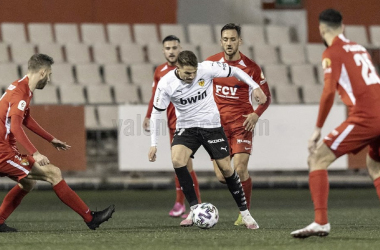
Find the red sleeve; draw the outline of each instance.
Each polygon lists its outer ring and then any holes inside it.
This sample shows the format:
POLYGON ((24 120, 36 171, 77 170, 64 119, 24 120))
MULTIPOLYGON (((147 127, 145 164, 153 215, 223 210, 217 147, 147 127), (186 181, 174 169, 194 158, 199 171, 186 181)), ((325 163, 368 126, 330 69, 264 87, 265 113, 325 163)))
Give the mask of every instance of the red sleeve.
POLYGON ((323 92, 320 101, 319 111, 316 125, 318 128, 322 128, 334 102, 335 94, 335 86, 334 82, 327 80, 325 80, 325 82, 323 92))
POLYGON ((267 101, 262 105, 258 105, 257 109, 254 112, 260 117, 269 106, 271 103, 271 95, 269 87, 267 83, 263 83, 265 84, 260 85, 261 88, 267 97, 267 101))
POLYGON ((22 127, 22 123, 23 119, 18 115, 12 115, 11 118, 11 124, 10 128, 11 132, 15 137, 16 139, 31 155, 35 153, 37 150, 34 146, 30 141, 26 135, 22 127))
POLYGON ((322 57, 323 58, 322 63, 322 67, 324 71, 324 87, 320 102, 319 112, 316 125, 318 128, 322 128, 329 113, 334 102, 336 87, 336 83, 338 82, 341 71, 342 66, 338 56, 333 56, 335 55, 332 50, 325 50, 322 57))
POLYGON ((27 102, 30 98, 24 89, 22 89, 23 86, 21 85, 15 89, 10 99, 10 108, 9 112, 8 117, 10 117, 14 115, 17 115, 21 117, 24 117, 25 110, 29 108, 28 107, 27 102))
POLYGON ((152 111, 153 107, 153 101, 157 87, 158 81, 159 81, 159 77, 157 75, 157 70, 156 68, 154 75, 154 80, 152 86, 152 95, 149 102, 148 107, 147 113, 146 114, 146 118, 150 118, 151 116, 152 111))
POLYGON ((53 136, 45 130, 31 117, 29 109, 26 111, 26 115, 24 119, 23 124, 30 130, 41 137, 49 142, 51 142, 54 138, 54 136, 53 136))
POLYGON ((254 74, 253 80, 258 83, 260 87, 264 93, 267 97, 267 102, 262 105, 258 105, 257 109, 254 112, 260 117, 269 106, 271 103, 271 95, 270 91, 269 86, 262 71, 260 67, 256 64, 254 70, 254 72, 258 72, 254 74))

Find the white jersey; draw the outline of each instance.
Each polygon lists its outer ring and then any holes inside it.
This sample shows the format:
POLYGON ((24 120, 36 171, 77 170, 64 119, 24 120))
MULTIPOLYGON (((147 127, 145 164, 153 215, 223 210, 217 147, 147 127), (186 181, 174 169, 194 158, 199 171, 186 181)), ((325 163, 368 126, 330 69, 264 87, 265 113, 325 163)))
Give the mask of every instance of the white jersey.
POLYGON ((198 64, 198 68, 196 76, 191 84, 185 82, 178 78, 174 70, 169 72, 159 81, 153 103, 155 109, 162 110, 166 109, 171 101, 175 107, 177 120, 176 129, 193 127, 210 128, 221 127, 219 112, 213 96, 213 87, 212 82, 214 77, 229 77, 231 69, 227 64, 204 62, 198 64))
POLYGON ((159 81, 153 102, 153 109, 151 118, 152 142, 152 146, 157 146, 157 141, 158 127, 157 116, 168 107, 171 101, 176 109, 177 122, 176 129, 196 127, 205 128, 212 128, 221 127, 219 111, 213 97, 213 78, 220 77, 226 77, 233 76, 244 81, 254 89, 260 86, 250 78, 245 72, 238 68, 230 66, 226 63, 218 62, 205 61, 198 64, 197 72, 196 76, 191 84, 185 82, 178 78, 175 70, 170 71, 159 81))

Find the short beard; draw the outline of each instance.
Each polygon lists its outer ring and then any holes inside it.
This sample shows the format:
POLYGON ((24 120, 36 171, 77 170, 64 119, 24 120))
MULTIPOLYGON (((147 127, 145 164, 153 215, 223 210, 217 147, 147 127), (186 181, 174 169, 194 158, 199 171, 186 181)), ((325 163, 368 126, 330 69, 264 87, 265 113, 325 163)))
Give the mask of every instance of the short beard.
POLYGON ((322 38, 323 43, 326 47, 330 47, 329 46, 326 41, 326 40, 322 38))
POLYGON ((41 79, 38 83, 37 82, 36 89, 43 89, 47 84, 47 78, 43 78, 45 79, 41 79))
POLYGON ((225 49, 224 52, 227 56, 231 57, 235 56, 238 52, 238 49, 237 49, 230 54, 227 53, 225 49))

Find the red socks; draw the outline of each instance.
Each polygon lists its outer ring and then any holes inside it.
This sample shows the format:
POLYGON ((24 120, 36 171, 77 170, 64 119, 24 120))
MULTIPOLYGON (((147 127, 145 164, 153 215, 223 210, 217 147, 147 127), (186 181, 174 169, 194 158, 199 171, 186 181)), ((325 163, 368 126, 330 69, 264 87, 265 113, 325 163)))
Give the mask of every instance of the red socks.
POLYGON ((245 196, 247 204, 247 208, 250 209, 251 198, 252 188, 252 180, 250 176, 248 179, 242 182, 241 182, 245 196))
POLYGON ((380 200, 380 177, 374 180, 374 185, 376 189, 377 194, 380 200))
MULTIPOLYGON (((177 175, 175 175, 176 194, 176 202, 178 202, 182 204, 184 204, 185 197, 181 189, 181 187, 179 183, 177 175)), ((200 193, 199 186, 196 173, 194 172, 196 171, 191 171, 190 174, 192 178, 197 198, 199 203, 201 203, 201 198, 200 193)))
POLYGON ((311 195, 312 200, 314 204, 315 218, 315 222, 321 225, 328 224, 327 207, 328 202, 329 186, 328 175, 327 170, 317 170, 309 173, 309 187, 311 195))
POLYGON ((10 215, 18 206, 21 202, 24 197, 28 192, 24 190, 18 185, 17 185, 9 191, 5 197, 0 207, 0 224, 3 224, 5 221, 10 215))
POLYGON ((67 184, 64 180, 63 180, 56 184, 53 188, 53 189, 56 194, 63 203, 64 203, 76 212, 83 218, 86 223, 90 222, 92 219, 91 211, 88 207, 81 199, 67 184))

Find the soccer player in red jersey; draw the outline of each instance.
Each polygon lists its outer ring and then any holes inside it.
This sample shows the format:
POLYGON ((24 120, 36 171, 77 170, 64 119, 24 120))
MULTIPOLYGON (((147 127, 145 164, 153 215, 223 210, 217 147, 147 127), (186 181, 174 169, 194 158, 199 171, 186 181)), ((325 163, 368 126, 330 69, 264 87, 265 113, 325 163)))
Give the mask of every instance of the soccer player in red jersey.
MULTIPOLYGON (((181 51, 180 40, 179 38, 173 35, 169 35, 163 39, 163 53, 167 62, 158 66, 155 70, 153 83, 152 88, 152 95, 149 103, 147 112, 144 120, 143 127, 146 131, 149 131, 150 123, 150 119, 153 107, 154 96, 156 91, 159 80, 170 71, 176 69, 176 65, 178 57, 178 55, 181 51)), ((185 198, 177 177, 175 174, 176 196, 176 200, 174 205, 172 209, 170 210, 169 215, 173 217, 178 217, 182 215, 185 219, 188 216, 185 213, 186 209, 184 204, 185 198)), ((171 102, 167 109, 167 119, 169 131, 170 139, 171 143, 176 129, 176 119, 175 108, 171 102)), ((190 158, 187 167, 192 177, 194 184, 194 186, 198 200, 201 202, 199 187, 197 176, 193 168, 192 158, 191 160, 190 158)))
MULTIPOLYGON (((206 60, 224 62, 231 66, 238 67, 248 74, 255 82, 259 83, 261 88, 267 97, 266 103, 258 106, 255 111, 252 106, 252 89, 247 85, 234 77, 224 78, 214 78, 214 98, 217 104, 221 118, 221 122, 228 139, 230 147, 230 156, 234 158, 234 168, 237 172, 241 180, 247 203, 248 210, 250 206, 252 186, 252 181, 249 175, 248 168, 248 163, 252 145, 253 131, 258 120, 271 103, 271 94, 266 80, 260 67, 253 61, 238 50, 242 42, 241 35, 241 27, 232 23, 228 23, 221 30, 221 45, 224 51, 207 58, 206 60)), ((214 161, 214 168, 218 178, 221 182, 225 183, 224 178, 214 161)), ((244 225, 240 213, 238 218, 235 222, 235 225, 244 225)))
POLYGON ((49 159, 40 153, 29 140, 22 127, 23 125, 49 142, 59 150, 69 150, 70 146, 54 137, 46 131, 32 118, 29 106, 33 93, 37 89, 43 89, 50 80, 52 72, 51 66, 54 62, 52 58, 43 54, 35 54, 30 59, 28 63, 28 73, 23 78, 12 83, 0 99, 0 176, 6 176, 19 183, 11 189, 5 197, 0 207, 0 232, 16 232, 17 229, 7 226, 5 221, 21 202, 24 196, 28 194, 36 184, 36 180, 42 180, 51 183, 54 191, 60 200, 80 215, 90 229, 94 230, 102 223, 111 217, 115 209, 113 205, 102 211, 96 212, 91 211, 88 207, 72 189, 67 184, 63 179, 59 168, 50 163, 49 159), (16 140, 28 151, 29 155, 21 155, 16 146, 16 140))
POLYGON ((380 114, 379 110, 380 104, 380 79, 375 70, 369 54, 363 46, 351 41, 344 37, 343 33, 342 14, 335 9, 328 9, 319 14, 319 28, 320 34, 327 47, 322 56, 322 64, 324 71, 324 87, 320 102, 319 112, 315 130, 310 138, 308 147, 310 154, 308 159, 309 169, 309 185, 315 213, 314 222, 302 229, 294 231, 290 234, 296 237, 303 238, 311 236, 327 236, 330 231, 330 224, 328 220, 327 209, 329 187, 327 167, 342 155, 349 153, 357 153, 369 144, 369 152, 366 159, 368 170, 380 199, 380 114), (321 136, 321 129, 333 104, 336 89, 348 110, 348 118, 325 137, 323 143, 317 144, 321 136))

